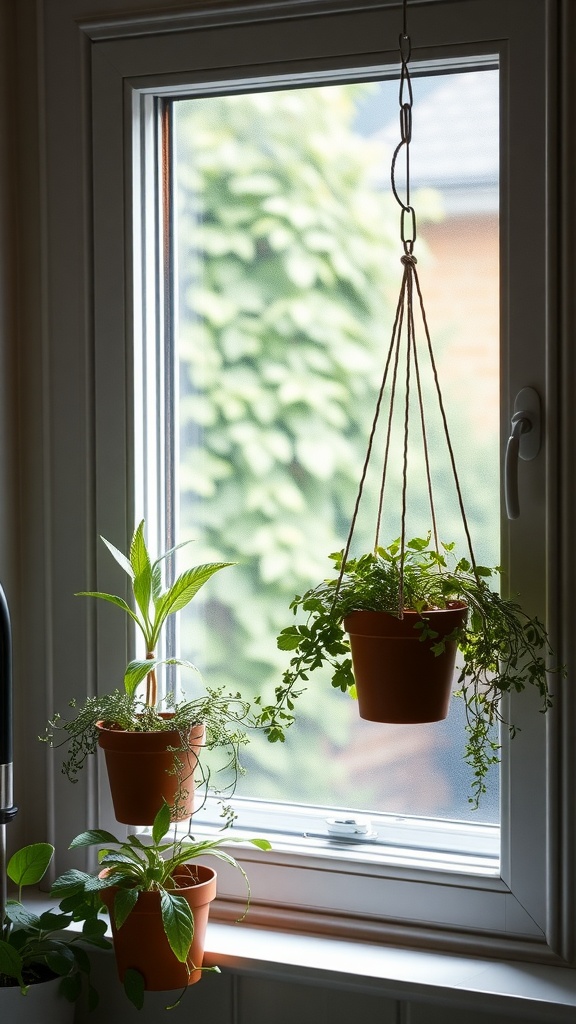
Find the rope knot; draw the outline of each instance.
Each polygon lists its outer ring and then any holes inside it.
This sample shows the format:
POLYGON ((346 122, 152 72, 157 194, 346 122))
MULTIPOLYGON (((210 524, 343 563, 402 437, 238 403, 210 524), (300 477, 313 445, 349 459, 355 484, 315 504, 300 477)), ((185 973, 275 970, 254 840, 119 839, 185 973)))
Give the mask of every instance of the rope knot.
POLYGON ((417 263, 417 258, 411 254, 404 254, 401 258, 401 263, 406 266, 415 266, 417 263))

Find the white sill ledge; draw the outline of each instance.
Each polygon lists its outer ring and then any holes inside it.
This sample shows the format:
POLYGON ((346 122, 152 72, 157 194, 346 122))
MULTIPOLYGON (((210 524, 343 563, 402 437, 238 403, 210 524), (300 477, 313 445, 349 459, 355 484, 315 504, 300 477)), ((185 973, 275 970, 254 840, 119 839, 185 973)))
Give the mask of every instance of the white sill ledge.
POLYGON ((210 923, 208 927, 206 963, 234 973, 254 975, 267 978, 351 989, 398 1000, 434 1003, 458 1007, 515 1015, 526 1021, 567 1022, 574 1024, 576 1017, 576 972, 567 968, 515 962, 507 962, 401 949, 364 943, 283 933, 239 925, 210 923))
MULTIPOLYGON (((560 967, 410 950, 390 946, 282 932, 240 924, 208 922, 205 961, 207 966, 218 965, 224 972, 352 990, 408 1002, 424 1002, 511 1016, 518 1021, 535 1021, 550 1024, 576 1024, 576 970, 560 967)), ((26 903, 38 913, 55 905, 44 892, 27 896, 26 903)))

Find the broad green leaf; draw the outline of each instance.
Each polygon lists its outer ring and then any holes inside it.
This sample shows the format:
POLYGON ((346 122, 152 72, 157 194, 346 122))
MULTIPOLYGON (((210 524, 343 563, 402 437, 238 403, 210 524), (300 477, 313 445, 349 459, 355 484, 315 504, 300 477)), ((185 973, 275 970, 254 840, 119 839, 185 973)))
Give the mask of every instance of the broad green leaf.
POLYGON ((165 801, 163 805, 159 810, 155 817, 152 829, 152 836, 155 844, 159 844, 170 829, 170 807, 165 801))
POLYGON ((132 968, 128 968, 125 973, 123 981, 125 993, 127 997, 138 1010, 142 1009, 144 1002, 144 979, 140 972, 132 968))
POLYGON ((97 845, 112 843, 119 844, 120 840, 107 831, 103 830, 89 830, 82 833, 75 838, 70 845, 68 849, 73 849, 86 846, 97 845))
POLYGON ((73 914, 50 911, 46 911, 40 916, 39 921, 41 927, 43 931, 48 931, 61 930, 67 927, 73 919, 73 914))
POLYGON ((17 979, 21 986, 23 985, 22 974, 23 961, 21 957, 14 947, 4 940, 0 940, 0 973, 17 979))
POLYGON ((82 978, 78 972, 73 972, 73 973, 63 978, 62 979, 59 986, 59 992, 70 1002, 74 1002, 79 998, 82 987, 82 978))
POLYGON ((57 898, 72 896, 77 894, 83 892, 87 883, 93 876, 77 869, 71 869, 57 878, 52 885, 50 895, 57 898))
POLYGON ((158 659, 135 660, 129 663, 126 669, 123 682, 125 691, 129 696, 133 696, 137 688, 152 670, 163 663, 158 659))
POLYGON ((5 917, 17 927, 29 930, 35 929, 39 930, 41 926, 40 918, 26 909, 20 902, 14 900, 9 900, 6 905, 5 912, 5 917))
POLYGON ((49 967, 58 975, 63 976, 69 974, 75 964, 74 955, 65 947, 57 951, 46 953, 46 961, 49 967))
POLYGON ((82 929, 83 938, 88 939, 92 941, 96 939, 101 939, 105 936, 107 929, 107 925, 106 921, 98 917, 90 917, 84 923, 82 929))
POLYGON ((184 897, 178 896, 164 890, 161 894, 161 911, 164 930, 170 946, 176 957, 180 962, 185 963, 192 943, 194 929, 192 911, 184 897))
POLYGON ((28 846, 18 851, 10 858, 7 868, 7 873, 10 879, 18 886, 37 884, 43 877, 52 859, 54 852, 54 847, 47 843, 36 843, 28 846))
POLYGON ((209 563, 187 570, 179 576, 172 586, 159 599, 156 606, 156 618, 154 624, 154 646, 161 627, 168 616, 182 609, 189 603, 199 590, 217 571, 234 563, 224 562, 222 563, 209 563))
POLYGON ((116 927, 120 928, 136 904, 139 894, 139 890, 134 887, 129 889, 120 889, 116 895, 114 901, 114 919, 116 927))

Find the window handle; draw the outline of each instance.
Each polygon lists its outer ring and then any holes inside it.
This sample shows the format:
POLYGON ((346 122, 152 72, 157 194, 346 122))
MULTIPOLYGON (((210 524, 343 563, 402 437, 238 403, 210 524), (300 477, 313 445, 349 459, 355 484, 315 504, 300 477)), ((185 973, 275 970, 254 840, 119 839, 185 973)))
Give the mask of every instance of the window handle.
POLYGON ((513 414, 511 418, 511 429, 506 448, 504 474, 504 487, 506 508, 508 519, 513 520, 519 518, 520 512, 518 485, 518 471, 519 459, 530 461, 538 455, 541 443, 541 422, 540 401, 538 393, 532 388, 527 387, 521 390, 516 396, 513 414))

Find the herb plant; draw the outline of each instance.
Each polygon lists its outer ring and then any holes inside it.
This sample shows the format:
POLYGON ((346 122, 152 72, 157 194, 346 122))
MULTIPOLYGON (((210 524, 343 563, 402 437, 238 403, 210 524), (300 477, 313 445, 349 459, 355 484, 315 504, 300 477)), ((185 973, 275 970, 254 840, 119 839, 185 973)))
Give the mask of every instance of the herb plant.
MULTIPOLYGON (((103 847, 98 854, 100 872, 95 876, 73 868, 56 880, 52 888, 52 895, 61 898, 91 897, 113 886, 118 888, 114 900, 112 912, 116 925, 119 929, 136 905, 139 893, 158 892, 161 896, 160 909, 164 931, 171 949, 178 961, 186 966, 194 935, 194 918, 188 902, 178 894, 177 870, 200 857, 212 856, 238 869, 244 877, 247 888, 247 913, 250 896, 250 888, 247 876, 233 856, 221 847, 234 842, 248 842, 262 850, 271 849, 268 840, 254 838, 246 840, 228 837, 217 839, 197 840, 189 833, 171 841, 164 841, 170 829, 170 808, 165 802, 152 825, 150 845, 131 833, 124 842, 105 830, 91 830, 78 835, 70 845, 70 850, 97 845, 103 847)), ((128 970, 124 982, 127 995, 138 1008, 143 1005, 143 980, 138 971, 128 970)), ((202 968, 206 970, 219 970, 216 968, 202 968)))
POLYGON ((10 859, 7 866, 7 876, 18 888, 18 898, 7 900, 4 919, 0 928, 0 988, 18 985, 25 996, 30 985, 60 977, 62 994, 72 1001, 78 998, 82 989, 82 978, 86 977, 88 985, 88 1004, 91 1009, 98 1003, 97 994, 90 982, 90 960, 78 942, 89 943, 100 948, 110 948, 111 943, 105 939, 106 922, 98 916, 100 901, 89 892, 62 899, 58 907, 36 915, 21 903, 23 886, 36 885, 44 876, 54 854, 54 847, 47 843, 36 843, 17 851, 10 859), (65 931, 72 922, 84 922, 81 930, 65 931))
POLYGON ((290 607, 296 615, 300 610, 306 613, 306 622, 282 629, 277 641, 280 649, 294 653, 276 692, 276 705, 263 708, 262 716, 267 722, 269 740, 282 739, 284 723, 291 724, 295 701, 306 688, 311 673, 325 664, 332 670, 331 685, 355 697, 355 687, 349 643, 342 622, 351 611, 370 610, 399 614, 401 575, 403 579, 403 607, 422 613, 416 625, 423 640, 435 638, 426 621, 426 610, 450 607, 450 602, 461 601, 468 605, 467 624, 431 648, 436 655, 443 650, 447 639, 456 639, 462 662, 456 695, 464 699, 466 711, 466 740, 464 758, 473 770, 471 805, 478 807, 490 766, 498 762, 500 746, 493 728, 503 723, 514 737, 516 729, 503 715, 502 695, 535 687, 540 699, 540 710, 545 713, 551 705, 546 666, 552 653, 546 629, 539 620, 526 614, 518 603, 503 598, 489 584, 502 570, 473 565, 465 558, 455 559, 454 544, 443 544, 441 552, 432 549, 430 535, 407 542, 402 560, 400 541, 347 561, 340 580, 343 553, 330 555, 338 574, 295 598, 290 607), (284 713, 283 722, 278 718, 278 708, 284 713))
MULTIPOLYGON (((127 557, 103 537, 103 542, 130 579, 133 598, 133 608, 120 596, 99 592, 82 592, 75 596, 91 597, 113 604, 126 614, 136 626, 144 641, 146 658, 131 660, 124 673, 123 688, 88 698, 78 708, 75 701, 69 703, 74 715, 67 719, 57 713, 50 721, 42 739, 54 746, 67 745, 67 754, 61 770, 74 783, 88 756, 96 752, 98 744, 97 722, 102 722, 108 727, 137 732, 178 730, 182 744, 175 752, 177 770, 181 770, 189 750, 190 728, 203 723, 206 729, 205 749, 221 748, 226 753, 226 762, 221 770, 224 778, 233 780, 223 787, 227 794, 233 793, 241 767, 239 757, 240 747, 247 742, 247 730, 257 726, 260 713, 238 694, 207 687, 204 694, 192 700, 177 701, 172 693, 159 700, 156 672, 159 665, 168 664, 194 669, 190 663, 175 657, 160 659, 156 657, 157 646, 168 618, 188 605, 204 584, 217 572, 234 563, 222 562, 209 563, 184 570, 170 586, 163 587, 162 568, 171 555, 189 542, 176 545, 153 562, 147 548, 142 520, 135 530, 127 557), (141 697, 139 688, 146 681, 146 695, 141 697), (168 720, 164 712, 171 712, 168 720)), ((206 787, 210 782, 210 770, 201 763, 198 768, 206 787)), ((229 822, 234 816, 227 802, 223 811, 229 822)), ((186 780, 179 777, 179 793, 186 780)))

